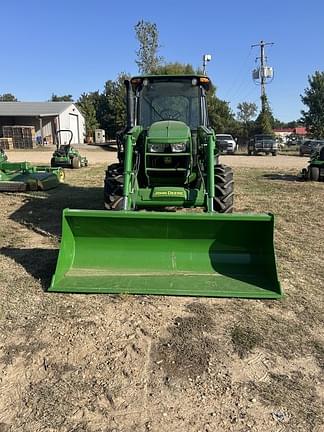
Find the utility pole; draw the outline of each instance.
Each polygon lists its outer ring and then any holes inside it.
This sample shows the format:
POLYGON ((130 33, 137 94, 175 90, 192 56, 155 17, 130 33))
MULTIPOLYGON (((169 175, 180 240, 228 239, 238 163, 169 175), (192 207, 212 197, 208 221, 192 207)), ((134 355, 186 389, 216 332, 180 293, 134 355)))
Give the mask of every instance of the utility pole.
POLYGON ((203 75, 206 75, 206 70, 207 62, 211 61, 212 56, 209 54, 204 54, 203 57, 203 75))
POLYGON ((269 78, 272 82, 273 76, 273 68, 268 66, 267 65, 267 58, 265 54, 265 46, 270 45, 274 45, 274 42, 266 42, 261 40, 259 44, 255 44, 251 46, 251 48, 256 47, 260 47, 260 57, 257 57, 257 59, 260 59, 260 67, 253 70, 252 74, 254 81, 259 83, 261 87, 261 107, 263 111, 265 107, 266 92, 265 90, 265 86, 268 82, 269 78))

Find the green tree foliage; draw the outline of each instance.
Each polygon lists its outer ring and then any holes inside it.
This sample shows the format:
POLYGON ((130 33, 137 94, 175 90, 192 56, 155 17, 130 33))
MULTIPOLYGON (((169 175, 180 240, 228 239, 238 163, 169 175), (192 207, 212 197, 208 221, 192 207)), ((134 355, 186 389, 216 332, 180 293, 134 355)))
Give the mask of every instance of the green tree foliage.
POLYGON ((238 129, 238 134, 243 140, 247 140, 251 133, 253 126, 252 120, 256 116, 257 110, 257 106, 255 103, 247 102, 242 102, 237 105, 237 119, 239 120, 240 124, 239 131, 238 129))
POLYGON ((168 63, 161 65, 157 66, 153 72, 154 72, 154 74, 164 75, 183 74, 194 74, 198 73, 196 72, 191 64, 183 64, 178 62, 174 62, 172 63, 168 63))
POLYGON ((314 75, 308 78, 309 87, 305 89, 304 93, 301 97, 303 104, 308 107, 308 111, 302 110, 302 120, 306 127, 309 131, 312 137, 317 138, 324 138, 324 72, 316 71, 314 75))
POLYGON ((139 43, 139 49, 136 53, 137 57, 136 63, 141 74, 146 74, 151 73, 157 69, 160 65, 162 61, 162 57, 158 56, 158 51, 160 47, 159 42, 159 33, 156 24, 146 21, 140 20, 135 26, 135 31, 136 37, 139 43))
POLYGON ((238 112, 237 110, 237 118, 244 123, 248 123, 249 122, 256 116, 257 110, 257 106, 255 103, 247 102, 242 102, 237 105, 238 112))
POLYGON ((97 91, 93 93, 83 93, 77 101, 77 105, 80 110, 84 116, 85 120, 86 133, 88 137, 93 136, 95 129, 99 128, 99 123, 96 116, 97 110, 96 111, 97 106, 97 102, 98 98, 95 96, 99 95, 97 91))
POLYGON ((59 96, 53 93, 52 92, 51 100, 49 101, 56 102, 73 102, 73 98, 71 94, 59 96))
POLYGON ((126 122, 126 92, 124 84, 124 80, 130 77, 125 73, 121 73, 115 81, 111 80, 106 81, 104 91, 100 96, 97 108, 97 118, 102 128, 106 130, 107 134, 110 138, 115 138, 117 132, 125 126, 126 122))
POLYGON ((275 121, 269 104, 266 95, 261 96, 261 102, 262 108, 255 122, 255 128, 254 133, 265 134, 272 134, 275 121))
POLYGON ((16 97, 13 94, 9 93, 5 93, 0 95, 0 101, 3 102, 16 102, 18 101, 16 97))

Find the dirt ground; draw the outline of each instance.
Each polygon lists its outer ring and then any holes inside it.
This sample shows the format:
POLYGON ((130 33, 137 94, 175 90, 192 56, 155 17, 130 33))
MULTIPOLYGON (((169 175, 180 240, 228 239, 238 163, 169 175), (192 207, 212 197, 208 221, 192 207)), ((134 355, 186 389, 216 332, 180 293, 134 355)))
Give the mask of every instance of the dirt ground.
MULTIPOLYGON (((324 282, 323 245, 324 183, 300 182, 296 175, 308 160, 291 156, 266 157, 224 156, 223 160, 234 167, 236 194, 235 211, 276 213, 275 239, 280 279, 286 295, 282 301, 145 296, 75 295, 46 293, 56 263, 61 227, 62 208, 102 208, 102 185, 106 160, 116 157, 114 152, 92 150, 89 156, 92 166, 79 170, 66 170, 66 184, 47 193, 1 194, 0 223, 0 432, 7 432, 84 432, 322 432, 324 428, 323 408, 324 394, 323 378, 324 360, 323 296, 324 282), (255 159, 257 165, 250 167, 236 165, 241 162, 252 164, 255 159)), ((29 152, 25 159, 43 162, 44 154, 29 152)), ((10 160, 21 160, 22 152, 8 152, 10 160)))
MULTIPOLYGON (((235 167, 263 168, 286 169, 291 169, 295 168, 300 170, 307 165, 307 158, 305 157, 285 155, 279 155, 275 157, 262 155, 255 156, 239 155, 221 155, 221 162, 230 166, 235 167)), ((105 163, 109 164, 116 161, 116 152, 113 147, 109 148, 105 147, 101 148, 88 146, 88 149, 84 146, 80 150, 81 154, 87 157, 90 164, 95 165, 105 163)), ((17 162, 27 160, 33 163, 46 164, 50 163, 51 155, 54 149, 45 149, 42 151, 7 151, 7 154, 10 161, 17 162)))

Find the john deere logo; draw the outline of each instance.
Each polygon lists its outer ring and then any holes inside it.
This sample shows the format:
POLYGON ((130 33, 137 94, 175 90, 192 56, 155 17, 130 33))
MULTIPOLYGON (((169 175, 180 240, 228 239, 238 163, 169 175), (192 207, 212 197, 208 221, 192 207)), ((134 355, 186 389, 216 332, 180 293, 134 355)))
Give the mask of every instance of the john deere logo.
POLYGON ((164 196, 173 197, 184 197, 184 193, 181 191, 156 191, 154 195, 157 196, 161 196, 166 197, 164 196))

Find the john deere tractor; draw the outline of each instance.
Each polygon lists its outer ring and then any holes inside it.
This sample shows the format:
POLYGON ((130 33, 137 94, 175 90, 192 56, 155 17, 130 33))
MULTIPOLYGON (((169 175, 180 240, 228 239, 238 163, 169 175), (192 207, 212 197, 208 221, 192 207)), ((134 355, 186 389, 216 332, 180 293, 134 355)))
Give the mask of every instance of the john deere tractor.
POLYGON ((308 167, 303 169, 302 172, 302 176, 305 180, 320 181, 324 181, 324 145, 319 145, 321 146, 316 147, 311 154, 308 167))
POLYGON ((182 75, 164 76, 152 75, 135 77, 125 82, 127 98, 127 125, 118 139, 118 163, 108 166, 104 184, 104 203, 107 210, 64 210, 62 240, 56 271, 49 290, 65 292, 125 293, 268 298, 279 298, 282 294, 277 275, 273 239, 274 216, 270 214, 233 214, 233 174, 231 169, 219 162, 219 153, 214 131, 210 127, 207 110, 206 95, 211 85, 209 77, 198 75, 182 75))
POLYGON ((109 166, 106 173, 104 195, 106 208, 116 210, 172 207, 201 208, 209 212, 229 213, 233 211, 233 173, 231 169, 219 163, 214 131, 209 128, 205 100, 205 95, 209 88, 210 80, 203 76, 153 76, 151 77, 138 77, 126 82, 128 106, 128 123, 123 138, 118 144, 119 163, 109 166), (124 180, 124 164, 128 175, 124 180), (126 194, 123 193, 126 179, 126 194))
POLYGON ((57 148, 54 152, 51 159, 51 166, 56 167, 71 168, 78 169, 82 167, 88 166, 88 161, 86 157, 81 156, 78 150, 71 146, 73 135, 72 131, 68 129, 62 129, 57 131, 57 148), (64 144, 61 143, 62 133, 69 134, 69 139, 68 143, 64 144))

